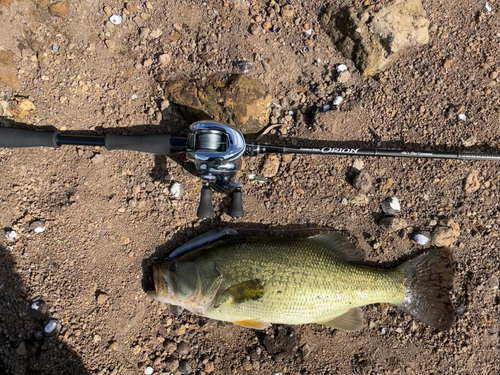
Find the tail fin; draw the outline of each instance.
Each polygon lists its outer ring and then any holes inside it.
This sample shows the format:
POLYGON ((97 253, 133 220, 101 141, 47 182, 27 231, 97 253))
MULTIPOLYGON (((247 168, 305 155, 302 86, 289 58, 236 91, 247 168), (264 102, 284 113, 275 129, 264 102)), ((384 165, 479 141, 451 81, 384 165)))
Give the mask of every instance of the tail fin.
POLYGON ((402 264, 398 269, 404 273, 405 279, 406 293, 402 303, 398 307, 405 312, 437 329, 450 329, 454 321, 454 311, 449 296, 449 291, 452 287, 453 277, 452 258, 451 251, 447 248, 434 248, 402 264))

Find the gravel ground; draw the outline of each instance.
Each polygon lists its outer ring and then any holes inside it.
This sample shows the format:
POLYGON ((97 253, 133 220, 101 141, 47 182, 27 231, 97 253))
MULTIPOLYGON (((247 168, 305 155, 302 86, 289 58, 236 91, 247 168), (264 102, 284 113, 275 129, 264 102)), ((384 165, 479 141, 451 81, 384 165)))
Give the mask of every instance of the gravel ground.
MULTIPOLYGON (((500 374, 498 325, 500 317, 499 266, 499 176, 496 162, 363 158, 363 176, 352 179, 352 165, 362 168, 355 157, 299 156, 246 159, 239 181, 243 182, 245 218, 233 219, 227 215, 228 199, 215 194, 215 219, 203 220, 196 218, 200 181, 173 160, 147 154, 82 147, 51 149, 0 149, 0 226, 17 232, 17 240, 0 239, 0 374, 144 374, 150 366, 156 374, 500 374), (451 245, 456 263, 452 296, 458 319, 450 331, 438 332, 387 305, 364 307, 366 325, 360 332, 348 333, 317 325, 273 327, 262 333, 206 319, 148 300, 143 291, 143 277, 151 253, 169 251, 191 237, 218 226, 231 226, 246 234, 293 236, 333 228, 346 231, 372 262, 386 263, 422 248, 411 239, 415 230, 427 231, 435 241, 435 227, 457 223, 451 245), (402 225, 396 230, 380 226, 382 201, 393 196, 400 200, 402 225), (51 318, 61 325, 41 342, 34 337, 51 318), (248 173, 267 171, 265 185, 248 180, 248 173), (185 191, 179 199, 170 196, 170 183, 179 182, 185 191), (30 308, 32 299, 39 296, 46 306, 36 311, 30 308), (33 230, 45 226, 41 234, 33 230)), ((319 25, 318 16, 327 4, 318 0, 289 2, 294 13, 265 1, 224 1, 156 0, 131 2, 87 0, 49 6, 47 0, 0 0, 0 50, 13 52, 12 60, 0 54, 0 61, 17 76, 4 74, 0 89, 0 101, 11 102, 16 97, 26 97, 36 108, 20 122, 36 126, 50 126, 80 134, 103 133, 185 132, 186 125, 166 100, 164 88, 169 81, 199 79, 214 74, 243 73, 239 61, 247 61, 247 75, 265 82, 274 100, 269 122, 283 124, 266 140, 276 142, 331 141, 350 147, 376 145, 370 127, 380 136, 382 146, 489 151, 499 148, 500 118, 500 8, 493 2, 489 13, 484 3, 467 0, 423 2, 430 22, 430 43, 404 56, 388 70, 373 77, 364 77, 339 53, 319 25), (337 109, 311 116, 312 110, 330 103, 337 94, 346 99, 337 109), (352 75, 344 82, 336 82, 333 71, 342 62, 352 75), (267 21, 281 28, 276 32, 266 31, 260 24, 267 21), (107 21, 113 13, 124 17, 120 26, 107 21)), ((334 5, 367 6, 372 2, 334 3, 334 5)))

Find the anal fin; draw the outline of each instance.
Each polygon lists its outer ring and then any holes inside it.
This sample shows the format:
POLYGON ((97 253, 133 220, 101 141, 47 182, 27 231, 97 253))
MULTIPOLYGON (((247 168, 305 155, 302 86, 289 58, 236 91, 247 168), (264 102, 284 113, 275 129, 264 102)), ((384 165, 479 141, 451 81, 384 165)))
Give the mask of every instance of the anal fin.
POLYGON ((349 310, 341 315, 338 316, 329 321, 319 322, 321 324, 341 330, 346 331, 356 331, 360 330, 363 326, 363 313, 360 308, 356 307, 349 310))
POLYGON ((241 320, 239 321, 232 321, 233 324, 238 325, 242 327, 260 330, 264 330, 272 325, 269 323, 262 322, 258 320, 241 320))

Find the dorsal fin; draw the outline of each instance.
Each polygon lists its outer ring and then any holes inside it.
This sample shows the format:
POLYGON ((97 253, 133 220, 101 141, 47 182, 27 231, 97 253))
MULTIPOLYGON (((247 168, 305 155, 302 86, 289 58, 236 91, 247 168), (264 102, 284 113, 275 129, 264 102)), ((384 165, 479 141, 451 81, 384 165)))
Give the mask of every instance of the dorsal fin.
POLYGON ((339 232, 333 232, 329 233, 321 234, 309 237, 305 240, 313 242, 321 246, 334 252, 344 260, 350 262, 362 262, 364 259, 364 255, 362 251, 354 246, 344 235, 339 232))

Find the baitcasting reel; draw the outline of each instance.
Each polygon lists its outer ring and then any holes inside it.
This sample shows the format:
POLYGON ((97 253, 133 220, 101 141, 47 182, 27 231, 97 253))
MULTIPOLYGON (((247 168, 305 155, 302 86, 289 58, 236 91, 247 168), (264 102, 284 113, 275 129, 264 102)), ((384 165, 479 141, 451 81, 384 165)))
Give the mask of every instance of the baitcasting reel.
POLYGON ((201 176, 202 185, 199 208, 197 213, 198 217, 213 217, 214 213, 211 196, 211 190, 232 194, 229 215, 233 217, 243 217, 241 184, 231 181, 241 166, 241 157, 246 149, 245 139, 240 131, 225 125, 212 121, 201 121, 191 125, 192 132, 187 136, 186 155, 189 160, 193 161, 201 176))
POLYGON ((162 155, 185 152, 188 159, 194 162, 202 180, 200 202, 197 213, 199 217, 214 217, 214 211, 211 198, 211 190, 231 194, 232 198, 229 214, 233 217, 243 217, 241 185, 232 180, 241 166, 242 155, 254 156, 265 153, 342 155, 418 158, 427 158, 500 161, 500 155, 439 151, 420 151, 385 149, 321 147, 284 146, 247 142, 241 132, 227 125, 212 121, 200 121, 191 125, 191 132, 187 138, 173 137, 169 134, 123 136, 110 134, 103 136, 79 136, 62 134, 58 131, 40 131, 11 128, 0 128, 0 147, 12 148, 21 147, 57 147, 64 145, 102 146, 109 150, 119 149, 152 153, 162 155))

